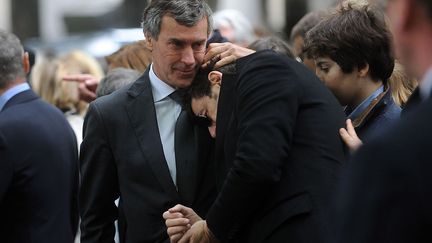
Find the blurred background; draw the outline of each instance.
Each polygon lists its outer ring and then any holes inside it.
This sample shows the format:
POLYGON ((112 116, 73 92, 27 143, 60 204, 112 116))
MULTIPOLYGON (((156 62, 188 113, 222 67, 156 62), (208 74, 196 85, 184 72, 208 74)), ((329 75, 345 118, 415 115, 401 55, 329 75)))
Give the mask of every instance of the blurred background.
MULTIPOLYGON (((123 44, 142 39, 143 35, 140 26, 141 14, 147 4, 148 0, 0 0, 0 28, 14 32, 23 42, 26 47, 35 50, 48 49, 56 53, 61 53, 76 49, 83 50, 96 57, 101 57, 116 51, 123 44)), ((236 9, 242 12, 253 25, 258 34, 277 33, 285 37, 289 36, 292 26, 306 13, 314 10, 325 9, 334 4, 336 0, 207 0, 213 10, 236 9)))

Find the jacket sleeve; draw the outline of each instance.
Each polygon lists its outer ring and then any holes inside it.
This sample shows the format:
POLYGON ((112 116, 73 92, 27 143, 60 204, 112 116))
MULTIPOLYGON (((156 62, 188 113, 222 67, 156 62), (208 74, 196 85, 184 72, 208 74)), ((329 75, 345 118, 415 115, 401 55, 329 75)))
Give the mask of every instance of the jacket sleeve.
POLYGON ((114 222, 118 216, 118 211, 114 201, 119 197, 118 187, 117 170, 108 140, 107 129, 102 116, 97 106, 93 102, 90 106, 84 122, 83 137, 83 141, 81 145, 80 163, 81 183, 79 197, 81 224, 81 242, 86 243, 90 242, 94 243, 98 242, 114 242, 115 229, 114 222))

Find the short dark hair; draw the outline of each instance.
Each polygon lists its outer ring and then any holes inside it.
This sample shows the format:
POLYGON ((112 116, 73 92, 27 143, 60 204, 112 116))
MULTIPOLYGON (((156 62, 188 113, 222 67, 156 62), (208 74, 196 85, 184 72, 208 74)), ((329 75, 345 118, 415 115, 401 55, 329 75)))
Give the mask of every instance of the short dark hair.
POLYGON ((210 72, 215 70, 220 72, 224 75, 235 75, 237 72, 236 68, 236 64, 237 63, 233 62, 216 69, 214 69, 214 62, 207 66, 209 67, 199 69, 189 89, 190 98, 200 98, 206 96, 210 96, 211 92, 211 84, 208 78, 208 76, 210 72))
POLYGON ((169 16, 175 19, 178 24, 190 27, 195 26, 200 21, 205 18, 207 18, 207 33, 210 34, 212 29, 212 20, 211 18, 212 12, 207 3, 203 0, 154 0, 149 3, 143 13, 142 22, 143 31, 146 36, 150 36, 157 40, 160 33, 162 20, 163 16, 169 16))
POLYGON ((19 39, 12 33, 0 29, 0 88, 4 88, 11 83, 16 79, 20 77, 25 77, 25 74, 22 63, 24 50, 19 39))
POLYGON ((375 80, 378 79, 386 83, 387 79, 391 76, 394 66, 394 58, 391 45, 392 41, 392 37, 385 20, 384 14, 371 6, 367 5, 358 6, 348 3, 340 6, 335 13, 328 16, 316 26, 307 33, 306 37, 304 50, 310 56, 315 57, 329 57, 339 65, 344 73, 351 73, 355 67, 362 68, 368 64, 371 78, 375 80))

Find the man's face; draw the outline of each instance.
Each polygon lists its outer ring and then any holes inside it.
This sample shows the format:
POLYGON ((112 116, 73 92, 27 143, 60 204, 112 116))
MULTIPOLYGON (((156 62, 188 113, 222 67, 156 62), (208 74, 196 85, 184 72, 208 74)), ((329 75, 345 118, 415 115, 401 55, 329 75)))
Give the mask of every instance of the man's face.
POLYGON ((328 57, 319 57, 315 59, 316 67, 316 74, 321 80, 333 93, 337 97, 339 101, 342 105, 350 105, 352 99, 354 98, 356 90, 357 78, 354 71, 350 73, 344 73, 339 65, 330 58, 328 57))
POLYGON ((214 138, 216 137, 216 124, 217 110, 219 94, 220 86, 217 84, 212 84, 211 92, 210 96, 206 96, 198 98, 192 98, 191 105, 193 112, 196 116, 204 118, 209 119, 210 123, 208 128, 209 130, 210 135, 214 138))
POLYGON ((162 19, 160 35, 157 40, 151 37, 146 36, 148 46, 152 52, 153 66, 156 75, 162 80, 173 87, 178 88, 186 88, 190 85, 197 71, 203 60, 205 52, 205 46, 208 35, 207 34, 207 19, 205 18, 198 22, 195 26, 191 27, 184 26, 177 23, 174 18, 165 15, 162 19))
POLYGON ((389 27, 393 36, 393 41, 395 53, 396 58, 400 60, 405 66, 408 73, 415 76, 417 72, 415 70, 417 69, 415 59, 413 55, 416 53, 412 50, 412 42, 413 38, 412 34, 409 29, 407 29, 406 17, 406 13, 405 9, 407 8, 408 1, 400 0, 388 0, 386 4, 386 12, 388 17, 389 23, 389 27))

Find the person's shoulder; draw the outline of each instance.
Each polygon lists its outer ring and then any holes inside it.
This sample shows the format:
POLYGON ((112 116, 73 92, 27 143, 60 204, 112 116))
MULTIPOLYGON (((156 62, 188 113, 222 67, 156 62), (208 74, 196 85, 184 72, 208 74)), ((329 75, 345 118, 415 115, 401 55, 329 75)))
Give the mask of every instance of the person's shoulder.
POLYGON ((387 130, 370 140, 359 150, 358 160, 369 161, 373 161, 368 163, 380 162, 387 161, 393 163, 390 161, 401 161, 412 158, 414 155, 418 156, 428 150, 426 147, 430 144, 430 139, 432 136, 432 130, 429 128, 432 121, 432 114, 431 105, 423 104, 423 107, 419 107, 419 109, 393 124, 390 129, 385 129, 387 130))

